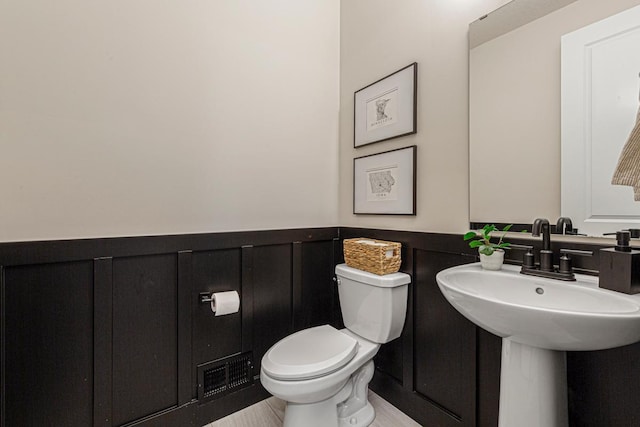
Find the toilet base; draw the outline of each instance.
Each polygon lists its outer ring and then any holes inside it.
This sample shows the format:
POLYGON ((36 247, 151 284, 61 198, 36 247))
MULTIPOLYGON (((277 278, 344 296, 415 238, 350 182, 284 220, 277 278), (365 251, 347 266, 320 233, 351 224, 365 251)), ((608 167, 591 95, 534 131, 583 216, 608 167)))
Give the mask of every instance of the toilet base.
POLYGON ((374 362, 370 360, 352 376, 338 393, 330 398, 320 402, 310 403, 301 403, 287 402, 285 410, 284 427, 365 427, 370 425, 375 418, 375 411, 368 399, 368 383, 372 379, 374 371, 374 362))
POLYGON ((371 404, 367 400, 366 406, 361 409, 357 412, 349 417, 339 419, 339 427, 365 427, 370 425, 374 421, 375 417, 375 411, 371 404))
MULTIPOLYGON (((365 427, 370 425, 375 419, 375 411, 371 404, 367 401, 365 406, 355 413, 346 418, 338 418, 337 403, 339 398, 334 397, 321 402, 310 404, 299 404, 288 402, 286 404, 285 414, 283 427, 365 427)), ((350 387, 343 389, 349 391, 350 387)))
POLYGON ((352 393, 352 385, 351 381, 347 381, 343 388, 335 395, 323 401, 312 403, 304 403, 286 402, 284 421, 283 427, 340 427, 338 416, 338 403, 347 398, 352 393))

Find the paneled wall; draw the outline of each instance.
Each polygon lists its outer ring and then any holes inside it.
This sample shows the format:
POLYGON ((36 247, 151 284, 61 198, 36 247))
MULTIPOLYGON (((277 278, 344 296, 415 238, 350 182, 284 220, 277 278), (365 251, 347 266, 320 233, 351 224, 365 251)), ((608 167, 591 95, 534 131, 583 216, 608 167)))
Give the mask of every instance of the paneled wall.
POLYGON ((339 245, 337 228, 275 231, 0 244, 2 307, 2 410, 0 424, 4 426, 53 425, 75 426, 166 425, 202 425, 267 396, 257 381, 253 386, 212 401, 197 401, 198 387, 197 366, 246 351, 253 353, 254 373, 258 374, 261 357, 272 344, 296 329, 333 322, 337 307, 332 276, 339 245), (199 303, 199 292, 235 290, 242 296, 240 313, 215 317, 207 304, 199 303))
MULTIPOLYGON (((501 340, 467 321, 448 304, 436 286, 435 275, 444 268, 476 261, 476 255, 458 235, 349 228, 312 229, 0 244, 0 314, 2 386, 0 425, 9 427, 29 425, 101 426, 201 426, 268 396, 256 380, 254 385, 213 400, 197 400, 201 386, 197 366, 230 356, 252 351, 256 375, 262 355, 273 343, 295 330, 325 323, 342 326, 336 289, 332 279, 334 265, 342 261, 341 239, 364 236, 402 242, 402 270, 412 276, 405 327, 401 337, 381 347, 371 388, 424 426, 497 426, 501 340), (217 318, 199 299, 199 293, 237 289, 241 296, 241 312, 217 318)), ((571 426, 608 427, 640 425, 640 381, 640 344, 605 351, 568 353, 568 382, 571 426)), ((575 260, 578 267, 594 272, 599 263, 597 256, 575 260)), ((517 263, 521 253, 509 252, 509 262, 517 263)), ((597 246, 581 244, 575 248, 598 250, 597 246)))
POLYGON ((92 416, 93 370, 93 332, 91 326, 93 322, 93 265, 91 261, 72 261, 61 263, 5 267, 3 271, 2 289, 3 293, 3 390, 5 414, 3 425, 50 425, 54 420, 60 424, 74 426, 91 425, 92 416))

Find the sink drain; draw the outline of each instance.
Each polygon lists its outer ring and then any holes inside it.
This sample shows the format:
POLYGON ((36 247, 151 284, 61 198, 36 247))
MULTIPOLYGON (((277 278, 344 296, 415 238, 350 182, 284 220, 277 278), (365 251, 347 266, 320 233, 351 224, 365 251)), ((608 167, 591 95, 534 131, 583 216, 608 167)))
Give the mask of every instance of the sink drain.
POLYGON ((544 294, 544 289, 540 287, 537 287, 539 288, 535 288, 537 289, 535 290, 537 294, 541 295, 544 294))

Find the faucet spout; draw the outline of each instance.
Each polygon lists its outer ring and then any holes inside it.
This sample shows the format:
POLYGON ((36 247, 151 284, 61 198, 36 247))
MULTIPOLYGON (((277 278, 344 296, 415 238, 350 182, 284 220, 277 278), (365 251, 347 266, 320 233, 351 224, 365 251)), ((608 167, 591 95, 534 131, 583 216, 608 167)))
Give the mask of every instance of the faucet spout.
POLYGON ((549 220, 542 218, 538 218, 533 222, 532 232, 532 236, 537 237, 542 234, 542 248, 540 251, 540 271, 550 272, 554 270, 553 261, 553 252, 551 251, 550 236, 550 229, 549 220))
POLYGON ((573 229, 572 222, 570 218, 566 217, 560 217, 557 222, 556 227, 556 233, 559 234, 574 234, 573 229))
POLYGON ((550 228, 549 221, 544 218, 537 218, 534 222, 532 228, 532 236, 539 237, 542 233, 542 250, 548 251, 551 247, 550 242, 550 228))

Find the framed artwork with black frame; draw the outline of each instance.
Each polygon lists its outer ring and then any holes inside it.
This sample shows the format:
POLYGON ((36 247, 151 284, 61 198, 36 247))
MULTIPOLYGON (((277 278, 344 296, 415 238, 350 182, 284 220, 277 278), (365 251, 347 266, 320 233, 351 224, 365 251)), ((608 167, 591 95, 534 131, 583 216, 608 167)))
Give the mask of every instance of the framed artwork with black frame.
POLYGON ((417 147, 413 145, 407 147, 361 157, 354 158, 353 205, 353 214, 402 215, 416 215, 416 159, 417 147))
POLYGON ((354 93, 354 148, 402 136, 417 133, 417 63, 413 63, 359 90, 354 93))

